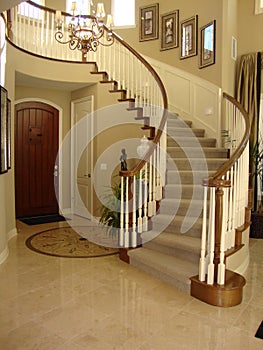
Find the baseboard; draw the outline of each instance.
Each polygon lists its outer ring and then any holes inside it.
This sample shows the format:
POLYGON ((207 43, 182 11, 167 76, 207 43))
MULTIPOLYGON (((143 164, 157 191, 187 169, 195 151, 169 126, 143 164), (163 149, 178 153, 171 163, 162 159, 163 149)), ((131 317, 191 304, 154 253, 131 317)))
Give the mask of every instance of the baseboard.
POLYGON ((6 247, 2 253, 0 253, 0 265, 6 260, 9 254, 9 250, 7 245, 6 247))
POLYGON ((234 272, 235 272, 241 275, 244 275, 249 265, 249 260, 250 262, 249 256, 248 254, 246 258, 243 262, 234 272))
POLYGON ((10 230, 7 235, 8 242, 11 238, 12 238, 16 236, 17 236, 17 229, 15 228, 11 230, 10 230))
POLYGON ((72 214, 72 212, 71 208, 66 208, 60 211, 61 216, 62 215, 68 215, 72 214))

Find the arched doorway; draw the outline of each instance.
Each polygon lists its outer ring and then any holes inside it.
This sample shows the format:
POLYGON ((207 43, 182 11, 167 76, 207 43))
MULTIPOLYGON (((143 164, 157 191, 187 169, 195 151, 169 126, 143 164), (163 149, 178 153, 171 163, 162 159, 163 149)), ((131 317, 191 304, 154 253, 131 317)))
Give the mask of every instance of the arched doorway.
POLYGON ((19 103, 15 106, 15 184, 16 206, 16 216, 20 217, 58 213, 59 209, 56 195, 56 191, 58 187, 58 177, 53 175, 58 173, 58 164, 56 164, 56 159, 58 151, 59 139, 59 111, 55 108, 45 103, 32 101, 19 103))

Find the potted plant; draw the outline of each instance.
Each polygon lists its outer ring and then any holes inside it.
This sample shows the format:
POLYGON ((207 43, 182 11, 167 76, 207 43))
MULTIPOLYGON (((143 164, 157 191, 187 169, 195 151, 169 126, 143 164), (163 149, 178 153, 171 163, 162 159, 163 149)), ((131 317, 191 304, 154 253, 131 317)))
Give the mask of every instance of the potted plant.
POLYGON ((101 207, 101 215, 99 221, 99 222, 107 227, 107 232, 111 234, 111 235, 115 235, 117 231, 120 226, 120 208, 121 190, 120 185, 117 183, 111 187, 109 192, 105 194, 104 199, 104 203, 101 207))

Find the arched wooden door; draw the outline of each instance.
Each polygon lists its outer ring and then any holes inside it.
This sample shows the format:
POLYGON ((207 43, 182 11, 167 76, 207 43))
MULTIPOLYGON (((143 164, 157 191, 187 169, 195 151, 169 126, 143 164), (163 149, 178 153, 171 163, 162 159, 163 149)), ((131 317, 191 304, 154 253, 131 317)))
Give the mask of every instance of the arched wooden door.
POLYGON ((54 177, 54 174, 58 174, 58 164, 56 164, 56 160, 58 149, 58 138, 59 114, 58 110, 48 104, 37 102, 23 102, 15 106, 15 188, 16 202, 16 216, 20 217, 40 215, 55 213, 59 211, 55 192, 58 187, 58 177, 54 177))

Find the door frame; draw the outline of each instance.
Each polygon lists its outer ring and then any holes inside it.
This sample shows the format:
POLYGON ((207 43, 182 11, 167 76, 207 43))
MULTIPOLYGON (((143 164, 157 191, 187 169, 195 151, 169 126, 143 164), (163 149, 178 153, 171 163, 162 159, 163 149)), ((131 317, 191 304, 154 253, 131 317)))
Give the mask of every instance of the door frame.
MULTIPOLYGON (((76 104, 81 102, 90 101, 91 103, 91 114, 94 113, 94 95, 92 94, 81 98, 72 100, 71 103, 71 131, 74 124, 74 118, 75 106, 76 104)), ((74 156, 74 135, 75 134, 71 133, 71 174, 75 174, 74 163, 75 165, 74 156)), ((74 200, 75 184, 75 180, 76 182, 75 176, 71 176, 71 213, 74 214, 74 200)), ((94 178, 93 170, 94 158, 94 146, 92 142, 91 147, 91 165, 92 163, 91 172, 91 183, 93 186, 94 178)), ((95 138, 94 137, 94 121, 92 117, 91 120, 91 124, 90 122, 91 132, 91 139, 95 138)), ((91 212, 93 212, 94 207, 93 204, 93 187, 92 185, 91 197, 90 201, 91 207, 91 212)), ((92 213, 90 217, 91 218, 88 219, 93 220, 93 216, 92 213)))
MULTIPOLYGON (((14 102, 14 105, 25 102, 37 102, 44 103, 53 107, 58 110, 59 116, 59 138, 58 142, 59 148, 60 148, 62 144, 62 140, 63 120, 63 109, 59 106, 54 103, 54 102, 40 98, 33 97, 31 98, 25 98, 19 99, 14 102)), ((58 174, 59 179, 58 198, 58 202, 59 210, 60 214, 62 211, 65 212, 64 208, 62 207, 63 201, 63 190, 62 192, 63 185, 62 180, 63 182, 62 175, 62 171, 61 173, 60 169, 63 169, 63 164, 62 157, 59 157, 59 175, 58 174)))

